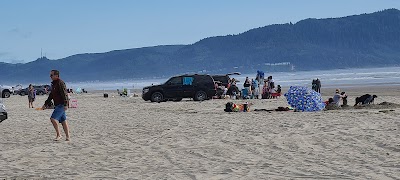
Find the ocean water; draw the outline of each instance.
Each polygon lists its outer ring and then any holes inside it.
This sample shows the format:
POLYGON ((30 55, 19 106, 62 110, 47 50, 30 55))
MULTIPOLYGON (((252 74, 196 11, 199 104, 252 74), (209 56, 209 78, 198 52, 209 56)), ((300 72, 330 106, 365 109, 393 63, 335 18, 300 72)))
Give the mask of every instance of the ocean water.
MULTIPOLYGON (((400 86, 400 67, 387 67, 383 68, 373 68, 351 69, 322 70, 314 71, 283 72, 277 72, 269 73, 265 71, 265 77, 272 75, 276 85, 281 85, 282 87, 299 86, 306 86, 311 87, 312 80, 318 78, 321 80, 322 87, 332 87, 336 88, 364 86, 376 86, 383 85, 400 86)), ((67 87, 75 89, 79 87, 89 90, 113 90, 126 88, 131 89, 141 89, 146 86, 160 84, 168 80, 168 78, 163 79, 151 79, 129 80, 119 80, 99 82, 100 81, 82 82, 67 82, 67 87)), ((252 74, 233 75, 232 77, 239 80, 238 86, 241 87, 246 77, 251 79, 256 77, 256 72, 252 74)))

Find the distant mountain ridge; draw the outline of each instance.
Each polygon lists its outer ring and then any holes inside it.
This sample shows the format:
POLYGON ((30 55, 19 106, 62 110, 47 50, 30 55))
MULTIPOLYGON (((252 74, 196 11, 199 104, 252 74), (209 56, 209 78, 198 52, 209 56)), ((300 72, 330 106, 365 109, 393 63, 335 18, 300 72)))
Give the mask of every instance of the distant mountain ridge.
POLYGON ((149 47, 112 51, 104 53, 79 54, 56 60, 50 60, 46 58, 40 58, 32 62, 21 64, 0 63, 0 76, 2 82, 45 82, 49 80, 48 76, 50 69, 59 69, 65 81, 84 81, 126 79, 160 77, 166 77, 177 74, 188 73, 213 73, 222 74, 234 71, 249 72, 255 72, 255 70, 274 71, 280 70, 267 65, 277 63, 287 62, 297 70, 310 70, 371 67, 400 66, 400 11, 396 9, 389 9, 369 14, 356 15, 339 18, 317 19, 306 19, 296 23, 278 24, 252 29, 246 32, 236 35, 209 37, 189 45, 173 45, 149 47))

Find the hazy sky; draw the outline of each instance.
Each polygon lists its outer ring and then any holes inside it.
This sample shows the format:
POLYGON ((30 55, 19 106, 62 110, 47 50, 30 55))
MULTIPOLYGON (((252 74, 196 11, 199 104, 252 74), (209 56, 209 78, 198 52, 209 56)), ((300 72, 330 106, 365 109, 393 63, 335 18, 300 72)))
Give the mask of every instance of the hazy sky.
POLYGON ((80 53, 88 53, 105 52, 113 50, 162 45, 185 44, 192 44, 206 37, 236 34, 255 28, 273 24, 278 24, 290 22, 294 23, 306 18, 322 18, 339 17, 357 14, 368 13, 390 8, 400 9, 400 0, 265 0, 141 0, 6 0, 1 0, 0 5, 0 62, 27 62, 35 60, 40 57, 41 47, 49 59, 57 59, 80 53))

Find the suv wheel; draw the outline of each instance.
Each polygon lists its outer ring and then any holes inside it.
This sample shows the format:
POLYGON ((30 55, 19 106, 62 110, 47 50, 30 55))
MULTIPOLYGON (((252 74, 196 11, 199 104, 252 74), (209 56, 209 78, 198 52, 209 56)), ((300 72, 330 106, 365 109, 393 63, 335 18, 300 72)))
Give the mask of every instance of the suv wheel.
POLYGON ((43 91, 39 91, 38 94, 40 95, 44 95, 44 92, 43 91))
POLYGON ((10 96, 10 92, 7 91, 2 93, 4 94, 2 95, 4 99, 5 98, 9 98, 10 96))
POLYGON ((160 92, 154 92, 151 96, 151 102, 159 102, 163 101, 163 94, 160 92))
POLYGON ((25 96, 25 92, 23 90, 20 94, 21 96, 25 96))
POLYGON ((202 101, 207 99, 207 95, 206 92, 202 91, 197 91, 199 92, 196 92, 194 99, 196 101, 202 101))

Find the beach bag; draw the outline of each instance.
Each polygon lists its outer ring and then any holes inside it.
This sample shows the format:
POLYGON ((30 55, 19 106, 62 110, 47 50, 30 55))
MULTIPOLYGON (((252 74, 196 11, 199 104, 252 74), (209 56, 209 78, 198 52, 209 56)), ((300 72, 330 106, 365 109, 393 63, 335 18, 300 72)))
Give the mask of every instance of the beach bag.
POLYGON ((232 102, 228 102, 227 104, 226 102, 226 106, 224 110, 226 112, 232 112, 232 108, 233 104, 232 102))

